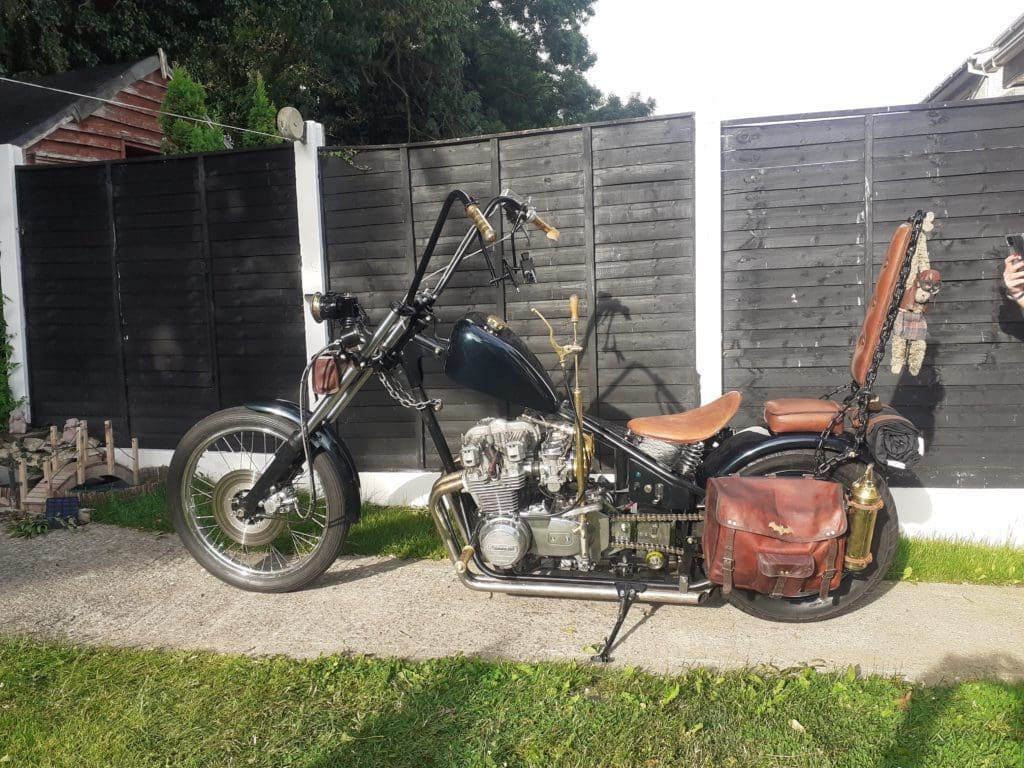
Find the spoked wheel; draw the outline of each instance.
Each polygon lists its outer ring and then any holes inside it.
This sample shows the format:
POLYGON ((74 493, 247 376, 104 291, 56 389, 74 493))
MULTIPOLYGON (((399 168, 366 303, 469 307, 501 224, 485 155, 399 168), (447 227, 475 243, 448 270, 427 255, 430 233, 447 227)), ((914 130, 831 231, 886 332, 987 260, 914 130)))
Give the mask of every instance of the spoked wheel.
POLYGON ((221 580, 248 591, 283 592, 299 589, 321 575, 338 556, 347 534, 342 478, 330 458, 321 453, 312 460, 316 488, 311 487, 308 463, 291 482, 266 498, 256 519, 247 520, 240 504, 280 446, 285 443, 295 427, 288 419, 240 407, 215 413, 194 426, 180 441, 173 458, 168 477, 170 516, 183 543, 201 565, 221 580))
MULTIPOLYGON (((845 573, 839 586, 823 601, 816 595, 792 598, 774 598, 747 590, 735 589, 726 597, 729 602, 742 611, 764 619, 786 622, 810 622, 834 617, 852 610, 869 590, 883 578, 892 564, 898 546, 898 523, 895 505, 885 482, 875 474, 875 482, 884 504, 877 515, 871 549, 873 560, 865 570, 845 573)), ((770 475, 798 477, 812 474, 816 465, 814 452, 793 450, 770 455, 754 461, 740 470, 738 474, 748 476, 763 476, 770 475)), ((832 479, 842 483, 847 490, 863 475, 867 465, 857 462, 846 462, 833 470, 832 479)))

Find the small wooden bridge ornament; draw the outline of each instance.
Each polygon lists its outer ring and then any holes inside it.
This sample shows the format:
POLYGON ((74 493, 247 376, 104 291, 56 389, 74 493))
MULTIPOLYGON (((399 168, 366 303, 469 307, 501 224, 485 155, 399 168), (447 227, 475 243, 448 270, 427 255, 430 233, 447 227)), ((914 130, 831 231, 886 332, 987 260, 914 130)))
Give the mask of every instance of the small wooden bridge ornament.
POLYGON ((116 477, 132 485, 139 485, 139 470, 138 439, 132 438, 132 465, 129 467, 117 462, 114 449, 112 422, 108 420, 104 422, 104 446, 89 447, 88 422, 82 419, 78 424, 75 439, 75 450, 73 458, 57 465, 59 434, 57 426, 51 426, 49 438, 52 456, 43 463, 43 479, 30 489, 27 477, 27 464, 23 459, 19 463, 19 479, 22 510, 41 514, 45 509, 47 498, 67 496, 72 488, 84 484, 88 479, 110 476, 116 477))

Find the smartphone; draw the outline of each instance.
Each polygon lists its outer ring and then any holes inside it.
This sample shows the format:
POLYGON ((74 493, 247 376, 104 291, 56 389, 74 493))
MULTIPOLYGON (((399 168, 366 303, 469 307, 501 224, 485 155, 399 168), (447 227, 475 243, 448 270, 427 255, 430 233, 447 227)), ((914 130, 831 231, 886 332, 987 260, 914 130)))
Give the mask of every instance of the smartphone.
POLYGON ((1005 236, 1005 241, 1011 252, 1015 257, 1014 262, 1017 263, 1024 261, 1024 234, 1010 234, 1005 236))

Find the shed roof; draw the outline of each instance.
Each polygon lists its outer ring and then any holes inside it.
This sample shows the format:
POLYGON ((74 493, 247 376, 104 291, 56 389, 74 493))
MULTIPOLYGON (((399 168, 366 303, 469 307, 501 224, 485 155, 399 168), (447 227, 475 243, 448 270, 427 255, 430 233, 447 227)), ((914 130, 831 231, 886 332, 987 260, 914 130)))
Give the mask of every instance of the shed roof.
MULTIPOLYGON (((80 120, 98 110, 104 102, 4 81, 0 81, 0 144, 8 143, 23 146, 29 145, 59 125, 67 118, 80 120)), ((161 67, 159 57, 154 55, 138 62, 106 65, 24 80, 28 82, 110 100, 120 91, 161 67)))

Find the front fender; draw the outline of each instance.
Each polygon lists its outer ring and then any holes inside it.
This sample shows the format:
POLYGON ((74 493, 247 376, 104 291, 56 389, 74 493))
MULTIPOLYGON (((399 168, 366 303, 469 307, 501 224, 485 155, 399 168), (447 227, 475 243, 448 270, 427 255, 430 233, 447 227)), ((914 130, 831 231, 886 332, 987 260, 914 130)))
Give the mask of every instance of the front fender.
MULTIPOLYGON (((309 434, 310 443, 316 452, 323 452, 329 457, 339 476, 345 501, 345 522, 354 523, 359 521, 361 514, 360 480, 354 459, 348 447, 342 439, 336 435, 332 427, 328 423, 323 423, 309 434)), ((246 404, 247 408, 257 412, 276 415, 291 421, 297 429, 300 425, 300 408, 296 403, 284 400, 275 400, 270 402, 246 404)))
MULTIPOLYGON (((773 435, 751 430, 746 430, 737 433, 728 438, 705 459, 703 467, 705 478, 733 474, 751 462, 764 456, 786 450, 807 449, 816 449, 822 436, 818 433, 790 433, 773 435)), ((827 437, 824 448, 827 452, 844 453, 851 447, 851 443, 842 436, 834 436, 827 437)))

